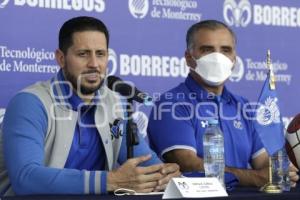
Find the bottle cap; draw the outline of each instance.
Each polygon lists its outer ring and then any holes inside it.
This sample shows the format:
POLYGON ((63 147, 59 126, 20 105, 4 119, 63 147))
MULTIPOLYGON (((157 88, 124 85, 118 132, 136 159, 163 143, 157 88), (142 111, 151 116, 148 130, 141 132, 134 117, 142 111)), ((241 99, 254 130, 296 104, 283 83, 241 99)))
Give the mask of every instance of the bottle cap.
POLYGON ((208 122, 209 125, 217 125, 218 124, 218 120, 216 119, 209 119, 208 122))

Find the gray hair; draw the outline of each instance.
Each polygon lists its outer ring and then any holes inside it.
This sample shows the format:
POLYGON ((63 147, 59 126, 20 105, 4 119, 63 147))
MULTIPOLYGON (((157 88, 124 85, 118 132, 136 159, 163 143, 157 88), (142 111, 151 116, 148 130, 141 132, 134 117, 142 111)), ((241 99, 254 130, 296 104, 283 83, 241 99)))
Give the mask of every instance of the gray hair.
POLYGON ((237 40, 235 34, 232 29, 222 22, 215 20, 206 20, 202 21, 192 25, 188 30, 186 36, 186 41, 187 49, 191 49, 193 47, 194 43, 193 38, 195 33, 201 29, 205 29, 214 30, 224 28, 228 30, 232 36, 235 44, 237 40))

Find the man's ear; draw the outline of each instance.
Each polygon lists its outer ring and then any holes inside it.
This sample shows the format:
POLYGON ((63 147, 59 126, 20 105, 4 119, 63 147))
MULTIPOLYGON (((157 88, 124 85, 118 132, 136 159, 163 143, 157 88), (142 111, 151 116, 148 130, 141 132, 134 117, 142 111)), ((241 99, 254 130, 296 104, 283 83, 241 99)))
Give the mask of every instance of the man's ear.
POLYGON ((185 52, 185 58, 186 62, 189 67, 194 68, 196 67, 196 63, 189 50, 187 49, 185 52))
POLYGON ((65 56, 63 52, 59 49, 58 48, 55 52, 55 57, 58 64, 61 68, 64 68, 65 64, 65 56))

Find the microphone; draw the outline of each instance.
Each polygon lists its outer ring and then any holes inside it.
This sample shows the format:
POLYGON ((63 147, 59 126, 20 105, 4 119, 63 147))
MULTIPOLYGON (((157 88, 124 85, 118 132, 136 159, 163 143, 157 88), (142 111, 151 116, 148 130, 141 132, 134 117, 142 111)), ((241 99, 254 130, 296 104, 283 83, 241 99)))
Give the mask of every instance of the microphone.
POLYGON ((108 76, 107 79, 107 85, 110 90, 120 93, 121 95, 126 97, 130 100, 133 100, 143 104, 148 105, 146 106, 152 105, 152 97, 151 97, 145 93, 139 90, 133 85, 128 84, 118 77, 114 76, 108 76))

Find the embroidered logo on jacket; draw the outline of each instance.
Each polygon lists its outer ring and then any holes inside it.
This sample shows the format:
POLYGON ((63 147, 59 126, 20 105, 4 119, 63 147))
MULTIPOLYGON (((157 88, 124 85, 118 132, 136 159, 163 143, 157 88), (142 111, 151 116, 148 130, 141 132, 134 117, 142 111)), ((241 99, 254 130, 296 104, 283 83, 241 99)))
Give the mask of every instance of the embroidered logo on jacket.
POLYGON ((234 119, 233 124, 236 129, 240 129, 241 131, 243 129, 243 125, 241 121, 237 120, 235 120, 234 119))
POLYGON ((201 122, 200 120, 202 128, 206 128, 208 125, 208 121, 206 120, 202 120, 201 122))
POLYGON ((115 119, 113 123, 109 123, 111 135, 111 140, 115 139, 113 138, 118 139, 121 135, 121 137, 123 136, 123 132, 124 122, 121 118, 116 118, 118 119, 115 119))

